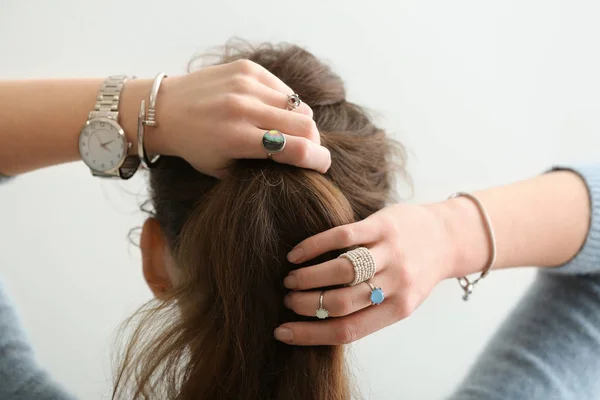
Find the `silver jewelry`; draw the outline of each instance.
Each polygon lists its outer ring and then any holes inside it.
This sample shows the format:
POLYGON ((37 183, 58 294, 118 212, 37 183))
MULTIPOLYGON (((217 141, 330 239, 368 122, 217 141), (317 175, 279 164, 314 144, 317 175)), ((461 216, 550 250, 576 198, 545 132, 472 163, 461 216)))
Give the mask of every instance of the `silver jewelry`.
POLYGON ((155 167, 160 157, 158 153, 149 158, 145 150, 144 141, 145 126, 149 126, 154 127, 158 126, 156 119, 156 103, 159 90, 163 79, 168 76, 164 73, 158 73, 153 82, 150 93, 148 107, 147 118, 146 120, 145 104, 145 100, 142 100, 138 117, 138 127, 137 131, 138 143, 138 155, 141 162, 144 167, 149 168, 155 167))
POLYGON ((323 306, 323 299, 325 291, 324 290, 320 293, 319 302, 319 308, 315 311, 315 316, 320 319, 324 319, 328 318, 329 314, 328 310, 326 310, 323 306))
POLYGON ((286 145, 286 139, 284 134, 277 130, 269 130, 264 133, 262 140, 262 145, 264 149, 267 153, 268 159, 274 154, 281 153, 284 149, 286 145))
POLYGON ((487 276, 494 266, 496 259, 496 240, 493 228, 492 227, 491 220, 485 208, 479 199, 474 195, 464 192, 458 192, 451 195, 448 199, 456 198, 461 196, 467 198, 475 203, 483 219, 488 235, 490 247, 490 257, 488 263, 481 273, 479 277, 472 281, 465 277, 456 278, 464 292, 462 300, 467 301, 475 286, 480 280, 487 276))
POLYGON ((375 287, 368 279, 364 282, 367 283, 371 289, 370 297, 371 303, 371 305, 377 305, 381 304, 384 300, 385 298, 385 294, 381 288, 382 287, 375 287))
POLYGON ((129 179, 134 175, 138 168, 140 162, 137 156, 128 155, 131 144, 127 140, 124 130, 119 124, 119 100, 128 77, 124 75, 109 76, 104 82, 98 94, 94 108, 88 115, 88 119, 81 131, 79 138, 79 151, 82 159, 94 176, 106 178, 114 178, 129 179))
POLYGON ((294 94, 288 96, 287 106, 287 110, 293 111, 299 107, 302 101, 301 100, 298 94, 294 93, 294 94))
POLYGON ((376 272, 376 266, 374 258, 370 250, 364 247, 360 247, 342 254, 338 258, 342 257, 347 259, 352 263, 354 270, 354 279, 348 286, 353 286, 372 278, 376 272))

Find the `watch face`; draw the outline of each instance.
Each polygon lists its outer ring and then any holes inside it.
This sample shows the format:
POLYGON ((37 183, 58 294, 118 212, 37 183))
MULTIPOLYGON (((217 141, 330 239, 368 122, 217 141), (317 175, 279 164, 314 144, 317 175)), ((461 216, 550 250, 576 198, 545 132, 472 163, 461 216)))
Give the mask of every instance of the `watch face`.
POLYGON ((121 165, 126 156, 127 151, 126 144, 127 146, 126 138, 122 129, 115 121, 109 119, 99 118, 97 119, 88 120, 79 137, 79 148, 80 154, 84 162, 92 169, 97 172, 106 172, 115 169, 121 165))

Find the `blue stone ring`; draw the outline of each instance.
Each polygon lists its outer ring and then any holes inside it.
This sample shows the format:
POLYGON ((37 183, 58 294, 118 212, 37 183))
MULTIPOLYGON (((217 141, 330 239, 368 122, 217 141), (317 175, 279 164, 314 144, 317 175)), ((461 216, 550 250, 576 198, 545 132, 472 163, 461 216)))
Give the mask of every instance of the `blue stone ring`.
POLYGON ((365 281, 371 288, 370 298, 372 305, 377 305, 381 304, 384 300, 385 299, 385 295, 383 291, 380 287, 378 288, 373 285, 369 280, 365 281))
POLYGON ((286 145, 286 139, 284 134, 277 130, 269 130, 264 133, 262 140, 262 145, 264 149, 267 153, 268 159, 274 154, 279 153, 283 151, 286 145))

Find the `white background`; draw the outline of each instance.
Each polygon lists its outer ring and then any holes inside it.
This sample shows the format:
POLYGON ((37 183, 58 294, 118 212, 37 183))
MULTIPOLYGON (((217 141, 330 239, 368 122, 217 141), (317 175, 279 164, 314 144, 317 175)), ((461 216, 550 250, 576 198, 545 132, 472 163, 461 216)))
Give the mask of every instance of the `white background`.
MULTIPOLYGON (((288 41, 302 45, 332 64, 347 82, 349 98, 379 113, 379 122, 407 146, 415 191, 412 201, 435 201, 456 190, 470 190, 531 176, 558 162, 585 162, 600 158, 600 59, 598 55, 600 4, 594 1, 516 0, 496 1, 465 0, 359 1, 257 1, 32 1, 0 0, 0 78, 65 77, 101 77, 117 72, 152 78, 157 71, 180 74, 191 56, 237 35, 252 41, 288 41)), ((40 360, 56 378, 83 399, 108 398, 110 385, 110 349, 116 326, 150 295, 142 282, 139 251, 126 240, 129 229, 140 225, 143 217, 136 207, 143 199, 143 178, 125 183, 93 180, 82 163, 77 163, 25 175, 2 188, 0 199, 0 273, 20 312, 40 360)), ((531 271, 492 273, 468 304, 462 303, 456 282, 444 282, 412 317, 359 342, 354 349, 354 362, 364 396, 375 399, 440 399, 458 383, 497 324, 515 303, 531 278, 531 271)))

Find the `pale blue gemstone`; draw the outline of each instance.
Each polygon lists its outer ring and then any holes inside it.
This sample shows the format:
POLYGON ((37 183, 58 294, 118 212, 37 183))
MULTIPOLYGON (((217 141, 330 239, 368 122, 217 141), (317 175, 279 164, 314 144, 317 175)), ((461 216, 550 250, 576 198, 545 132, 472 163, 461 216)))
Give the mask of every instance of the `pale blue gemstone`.
POLYGON ((371 298, 372 303, 377 304, 381 304, 384 300, 385 296, 383 290, 379 288, 375 288, 377 289, 371 291, 370 300, 371 298))

